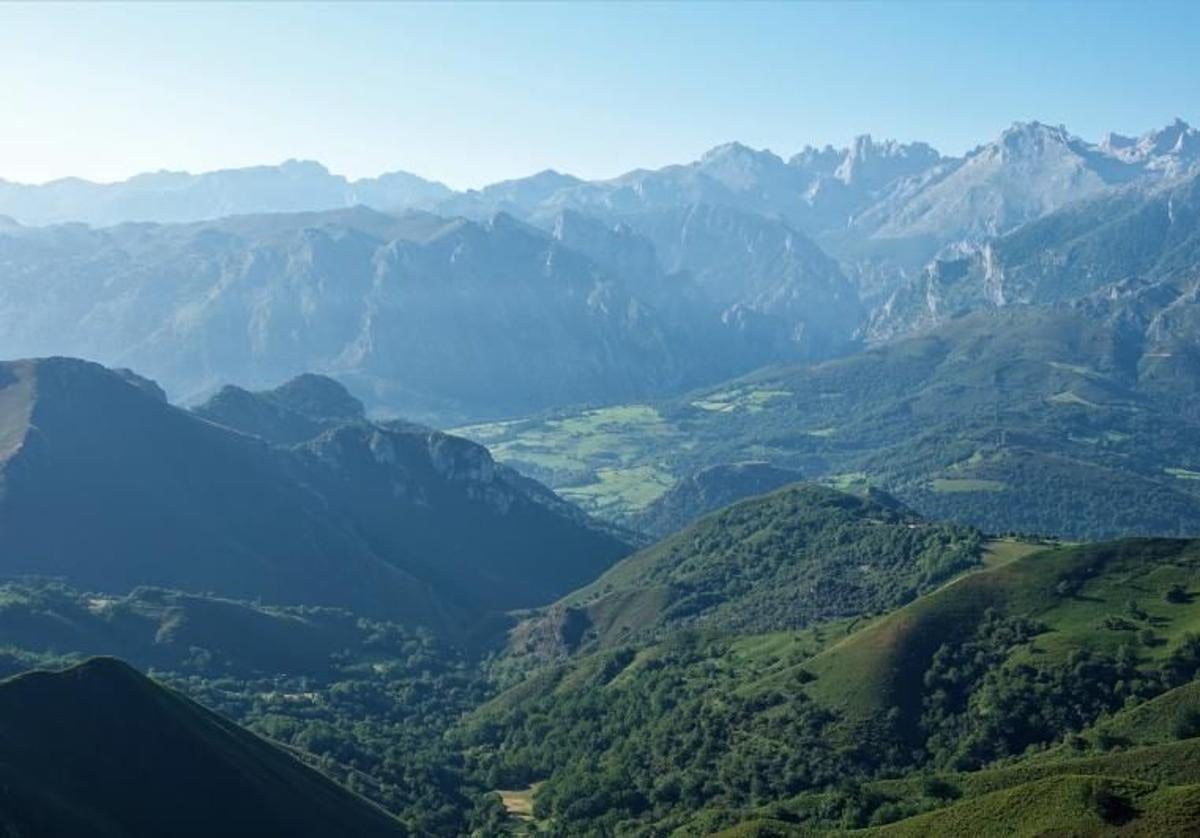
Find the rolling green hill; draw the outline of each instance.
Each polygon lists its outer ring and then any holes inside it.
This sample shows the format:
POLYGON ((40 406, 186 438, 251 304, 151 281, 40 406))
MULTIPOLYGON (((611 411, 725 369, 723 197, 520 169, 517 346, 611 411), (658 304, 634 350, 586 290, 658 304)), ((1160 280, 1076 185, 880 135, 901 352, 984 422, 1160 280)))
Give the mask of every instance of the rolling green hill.
MULTIPOLYGON (((1200 706, 1193 679, 1200 671, 1200 542, 1160 539, 1038 549, 1011 541, 991 544, 982 566, 882 616, 818 620, 804 630, 739 635, 732 625, 722 631, 676 630, 651 643, 610 645, 534 674, 476 711, 462 734, 482 782, 494 788, 520 788, 544 780, 534 798, 536 816, 568 835, 597 829, 626 834, 706 834, 758 814, 774 824, 745 827, 793 835, 885 824, 923 814, 898 834, 992 828, 995 832, 1052 829, 1071 821, 1133 832, 1196 824, 1200 706), (1037 795, 1047 805, 1011 806, 1024 795, 1037 795)), ((789 489, 724 512, 788 495, 789 489)))
POLYGON ((1200 784, 1164 786, 1099 776, 1064 774, 979 796, 890 824, 864 829, 815 831, 781 821, 762 819, 750 821, 719 833, 720 838, 798 838, 830 834, 876 838, 921 838, 932 835, 960 838, 1049 835, 1064 836, 1171 836, 1193 834, 1200 826, 1200 784))
MULTIPOLYGON (((809 661, 805 667, 817 676, 810 690, 820 700, 843 711, 848 721, 876 719, 891 707, 901 712, 890 720, 906 733, 918 724, 919 713, 928 710, 929 694, 950 688, 931 678, 924 684, 914 684, 912 672, 930 673, 934 665, 956 670, 955 680, 965 677, 963 663, 946 654, 947 642, 977 636, 982 640, 971 653, 991 657, 990 666, 1011 665, 1014 672, 1051 667, 1072 668, 1091 659, 1127 658, 1133 663, 1161 663, 1200 629, 1200 610, 1187 592, 1200 585, 1200 545, 1192 541, 1136 540, 1106 544, 1065 547, 1037 552, 961 578, 863 628, 809 661), (1167 597, 1175 585, 1184 592, 1175 603, 1167 597)), ((1117 703, 1133 696, 1133 684, 1125 684, 1126 695, 1114 683, 1105 700, 1117 703)))
POLYGON ((148 679, 117 659, 97 658, 62 672, 30 672, 0 683, 0 821, 9 835, 198 836, 226 834, 320 836, 336 835, 395 836, 407 834, 400 824, 372 805, 330 781, 276 747, 148 679))
POLYGON ((555 657, 584 648, 609 647, 691 626, 747 634, 802 627, 812 622, 885 611, 909 600, 957 572, 981 562, 983 537, 971 528, 928 523, 879 491, 858 497, 821 486, 798 484, 718 510, 681 532, 618 563, 594 581, 515 629, 513 647, 519 653, 555 657))

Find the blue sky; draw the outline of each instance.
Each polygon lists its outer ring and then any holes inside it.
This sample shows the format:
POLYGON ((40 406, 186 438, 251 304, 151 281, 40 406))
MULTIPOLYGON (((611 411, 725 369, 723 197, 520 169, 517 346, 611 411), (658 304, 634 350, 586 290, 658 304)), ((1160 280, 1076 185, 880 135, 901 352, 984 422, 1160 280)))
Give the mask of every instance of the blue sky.
POLYGON ((844 144, 859 132, 904 140, 923 139, 956 154, 993 137, 1011 121, 1038 118, 1095 139, 1108 129, 1134 134, 1180 117, 1200 122, 1200 3, 724 3, 662 4, 199 4, 0 4, 0 178, 34 183, 69 174, 107 181, 159 168, 200 170, 304 158, 320 160, 336 172, 363 177, 399 167, 462 188, 551 167, 592 178, 693 159, 714 144, 734 139, 787 156, 806 144, 844 144))

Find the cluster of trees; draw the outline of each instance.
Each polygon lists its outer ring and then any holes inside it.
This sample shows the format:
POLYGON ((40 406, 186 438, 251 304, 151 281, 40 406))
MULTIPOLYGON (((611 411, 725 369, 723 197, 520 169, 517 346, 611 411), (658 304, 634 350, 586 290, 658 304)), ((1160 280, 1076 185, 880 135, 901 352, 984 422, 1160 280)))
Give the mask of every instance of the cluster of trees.
POLYGON ((709 810, 707 828, 736 820, 739 812, 862 773, 851 752, 835 745, 827 733, 837 717, 808 698, 801 686, 811 677, 798 667, 789 668, 768 686, 743 687, 756 676, 744 663, 736 667, 730 639, 685 631, 644 653, 622 649, 595 656, 570 676, 570 684, 542 690, 539 697, 499 709, 470 725, 463 735, 473 775, 485 787, 520 787, 545 779, 535 799, 537 816, 546 818, 552 835, 609 834, 636 835, 664 834, 709 810))
POLYGON ((973 770, 1067 740, 1074 743, 1103 716, 1193 680, 1200 671, 1200 635, 1189 635, 1154 665, 1135 637, 1111 655, 1079 649, 1052 663, 1011 654, 1018 647, 1034 645, 1045 628, 1033 620, 988 611, 970 635, 947 642, 937 651, 917 687, 919 719, 909 723, 900 707, 885 708, 868 727, 851 732, 837 713, 805 696, 811 676, 793 661, 765 677, 758 661, 727 635, 680 631, 654 647, 611 649, 547 676, 519 701, 501 702, 462 731, 469 774, 478 788, 523 787, 544 780, 535 800, 536 812, 551 835, 605 834, 656 835, 679 829, 711 831, 755 813, 823 828, 851 828, 886 822, 947 803, 958 791, 931 775, 921 793, 899 802, 871 790, 871 779, 945 770, 973 770))
POLYGON ((459 749, 445 735, 465 713, 483 703, 492 690, 475 657, 446 644, 427 631, 325 609, 303 608, 263 610, 254 606, 154 590, 137 591, 125 598, 95 598, 55 584, 11 584, 0 586, 0 626, 6 646, 0 647, 0 677, 33 668, 61 668, 89 654, 119 654, 181 692, 243 725, 282 744, 315 767, 395 814, 416 835, 457 837, 470 832, 482 789, 470 784, 459 749), (186 635, 208 646, 180 644, 176 635, 186 635))
POLYGON ((487 683, 473 662, 422 633, 409 634, 392 625, 387 649, 367 649, 342 655, 329 679, 282 675, 258 678, 208 677, 202 674, 156 673, 167 682, 247 727, 291 748, 320 770, 392 812, 417 835, 456 836, 469 833, 477 799, 483 790, 468 783, 461 754, 445 736, 463 714, 482 703, 490 692, 487 683))
POLYGON ((880 612, 898 606, 931 589, 951 575, 979 563, 982 541, 979 531, 954 524, 928 524, 886 497, 866 499, 815 486, 796 486, 722 511, 655 548, 633 584, 642 588, 664 586, 672 595, 657 628, 697 625, 740 633, 755 633, 802 627, 817 620, 880 612))
POLYGON ((989 611, 972 637, 941 646, 924 676, 923 712, 920 721, 925 763, 939 769, 974 770, 1001 759, 1067 739, 1079 746, 1085 741, 1073 735, 1090 727, 1103 715, 1146 700, 1192 680, 1200 670, 1200 635, 1188 634, 1159 665, 1145 666, 1145 647, 1159 643, 1153 633, 1137 635, 1137 641, 1120 645, 1112 655, 1076 648, 1063 661, 1045 663, 1007 662, 1011 650, 1031 640, 1043 629, 1034 622, 1021 618, 1003 617, 989 611))

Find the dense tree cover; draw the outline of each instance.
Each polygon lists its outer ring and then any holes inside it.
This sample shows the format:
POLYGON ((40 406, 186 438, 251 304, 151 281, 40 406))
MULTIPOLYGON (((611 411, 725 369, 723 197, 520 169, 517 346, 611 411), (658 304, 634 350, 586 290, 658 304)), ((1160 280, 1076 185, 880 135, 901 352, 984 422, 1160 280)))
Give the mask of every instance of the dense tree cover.
POLYGON ((481 789, 468 784, 460 754, 444 734, 491 692, 474 656, 445 643, 429 632, 331 609, 309 608, 274 609, 153 589, 141 589, 121 599, 79 593, 59 584, 27 582, 0 586, 0 676, 36 667, 60 668, 92 653, 121 654, 205 706, 284 745, 329 776, 387 808, 417 835, 458 836, 469 830, 481 789))
MULTIPOLYGON (((1035 649, 1046 628, 1033 620, 988 611, 972 633, 947 638, 915 682, 922 708, 916 729, 908 729, 898 707, 886 707, 866 726, 852 726, 834 709, 806 696, 805 654, 797 650, 772 671, 727 636, 687 632, 640 651, 627 647, 596 654, 541 679, 536 688, 509 702, 503 697, 474 716, 463 737, 471 771, 483 787, 519 787, 545 779, 535 800, 544 831, 551 835, 660 835, 682 826, 701 833, 766 810, 776 819, 823 829, 851 828, 884 823, 945 805, 960 793, 930 771, 974 771, 1065 742, 1072 753, 1113 747, 1112 737, 1091 728, 1108 714, 1136 705, 1195 678, 1200 669, 1200 635, 1188 634, 1157 663, 1134 641, 1111 654, 1075 649, 1063 660, 1040 660, 1035 649), (928 777, 923 787, 899 800, 872 789, 873 780, 903 776, 928 777)), ((1195 736, 1194 714, 1175 723, 1175 736, 1195 736)))
POLYGON ((541 690, 536 698, 476 717, 463 734, 473 774, 488 787, 519 787, 545 778, 535 800, 538 816, 550 818, 550 835, 660 835, 707 807, 721 807, 731 821, 738 809, 781 799, 804 789, 832 784, 861 773, 851 748, 839 747, 827 734, 837 717, 806 697, 801 685, 809 678, 799 666, 785 669, 769 687, 741 693, 738 685, 757 673, 734 665, 737 655, 726 638, 685 631, 642 655, 627 647, 595 656, 571 676, 570 688, 541 690))
POLYGON ((418 835, 462 835, 477 791, 465 785, 460 754, 443 736, 466 710, 477 706, 487 694, 486 684, 471 663, 427 638, 406 638, 400 646, 393 645, 384 656, 347 656, 330 678, 321 680, 283 675, 252 679, 155 672, 165 681, 256 732, 290 746, 325 773, 394 813, 418 835))
POLYGON ((816 485, 796 484, 715 512, 680 533, 614 566, 596 581, 517 632, 516 650, 546 655, 536 644, 555 630, 567 648, 650 639, 683 628, 700 627, 738 633, 757 633, 804 627, 816 621, 883 612, 911 600, 956 573, 978 564, 983 542, 980 532, 966 526, 928 523, 882 492, 859 496, 816 485))
MULTIPOLYGON (((685 622, 695 614, 703 624, 740 632, 757 632, 798 627, 814 619, 869 613, 902 604, 953 573, 977 563, 982 539, 972 528, 927 523, 901 508, 815 486, 797 486, 731 507, 656 549, 661 554, 647 563, 647 570, 633 581, 639 586, 668 585, 673 591, 673 601, 663 616, 667 622, 685 622)), ((591 587, 603 589, 606 579, 591 587)))
MULTIPOLYGON (((1025 618, 1004 618, 990 611, 971 638, 959 642, 949 641, 939 649, 925 675, 921 730, 929 762, 940 768, 974 771, 998 759, 1018 755, 1087 728, 1105 713, 1136 704, 1192 679, 1200 667, 1200 635, 1187 635, 1160 666, 1146 666, 1137 644, 1122 644, 1113 655, 1076 649, 1061 663, 1008 662, 1009 655, 1015 647, 1030 642, 1042 628, 1025 618)), ((1144 645, 1156 644, 1152 630, 1144 645)))

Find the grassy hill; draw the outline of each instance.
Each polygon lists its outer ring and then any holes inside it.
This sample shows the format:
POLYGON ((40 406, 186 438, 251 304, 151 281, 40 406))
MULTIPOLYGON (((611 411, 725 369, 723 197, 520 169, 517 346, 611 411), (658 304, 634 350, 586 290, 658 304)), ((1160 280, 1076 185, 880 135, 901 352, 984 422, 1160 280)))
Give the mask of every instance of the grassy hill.
POLYGON ((751 634, 801 627, 811 622, 880 612, 904 603, 954 574, 981 562, 983 538, 971 528, 928 523, 881 492, 858 496, 819 486, 798 484, 736 504, 709 515, 687 529, 620 562, 592 582, 517 628, 512 646, 517 652, 552 657, 587 647, 609 647, 688 626, 751 634))
POLYGON ((1109 656, 1131 652, 1140 662, 1161 662, 1200 626, 1200 610, 1188 592, 1200 585, 1200 547, 1195 541, 1133 540, 1045 550, 963 577, 877 621, 824 651, 805 666, 817 677, 811 689, 818 698, 844 712, 849 720, 877 718, 880 712, 892 707, 901 710, 900 724, 912 724, 921 710, 924 686, 913 683, 911 672, 926 672, 948 639, 968 636, 991 620, 1026 620, 1033 628, 1007 638, 996 663, 1010 662, 1014 665, 1065 665, 1079 653, 1109 656), (1168 594, 1178 584, 1184 592, 1177 603, 1168 600, 1168 594))
POLYGON ((894 823, 860 830, 812 830, 777 820, 757 819, 720 832, 720 838, 798 838, 831 834, 877 838, 922 838, 933 835, 955 838, 1003 838, 1014 835, 1099 836, 1167 836, 1191 834, 1200 828, 1200 784, 1164 787, 1100 776, 1062 775, 983 795, 894 823))
MULTIPOLYGON (((805 630, 739 635, 736 629, 688 630, 681 625, 654 643, 612 644, 531 676, 476 711, 462 733, 481 781, 493 788, 520 788, 544 780, 534 798, 537 817, 569 832, 605 829, 621 833, 708 833, 760 815, 759 834, 802 834, 893 823, 921 814, 910 834, 983 828, 1014 832, 1055 829, 1074 818, 1084 827, 1154 830, 1193 823, 1200 740, 1200 694, 1193 680, 1200 671, 1200 541, 1137 539, 1101 544, 1043 547, 1012 542, 989 543, 981 566, 880 617, 862 614, 835 621, 816 619, 805 630), (1059 803, 1022 809, 1010 803, 1032 793, 1059 803), (1106 800, 1123 813, 1110 824, 1106 800)), ((787 495, 788 490, 731 509, 787 495)))
POLYGON ((0 818, 9 834, 24 836, 85 835, 138 836, 239 834, 317 836, 340 834, 395 836, 407 834, 398 823, 377 808, 306 767, 285 752, 148 679, 118 660, 98 657, 64 672, 31 672, 0 683, 0 818))

